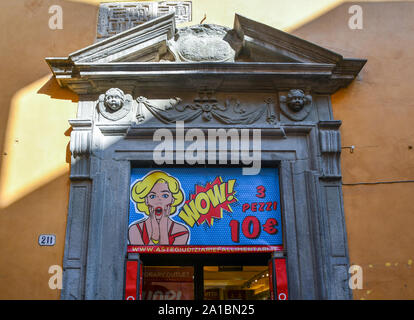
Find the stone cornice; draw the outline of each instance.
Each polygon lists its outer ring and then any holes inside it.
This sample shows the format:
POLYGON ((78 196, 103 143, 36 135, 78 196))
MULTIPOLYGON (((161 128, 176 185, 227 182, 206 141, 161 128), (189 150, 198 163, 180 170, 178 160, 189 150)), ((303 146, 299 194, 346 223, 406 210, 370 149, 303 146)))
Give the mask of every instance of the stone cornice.
POLYGON ((214 90, 219 91, 228 91, 231 87, 235 90, 246 90, 260 92, 265 92, 293 87, 299 87, 308 88, 315 92, 330 94, 347 85, 353 80, 365 62, 357 59, 352 68, 342 69, 334 64, 304 63, 239 62, 230 63, 212 62, 190 63, 144 63, 140 62, 104 63, 72 63, 66 59, 48 58, 47 60, 57 80, 61 86, 67 87, 79 94, 88 94, 102 92, 112 86, 111 81, 118 80, 126 87, 137 90, 150 88, 168 90, 193 90, 203 85, 206 80, 213 78, 220 83, 214 90))

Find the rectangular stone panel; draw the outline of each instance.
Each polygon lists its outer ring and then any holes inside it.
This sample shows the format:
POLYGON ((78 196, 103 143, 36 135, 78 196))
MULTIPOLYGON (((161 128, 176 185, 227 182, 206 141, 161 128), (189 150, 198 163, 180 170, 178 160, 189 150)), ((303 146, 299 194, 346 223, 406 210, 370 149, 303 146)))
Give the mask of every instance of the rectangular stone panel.
POLYGON ((69 234, 68 238, 69 250, 66 259, 73 260, 77 259, 77 260, 81 259, 82 253, 83 242, 85 230, 87 202, 87 194, 89 189, 87 185, 82 185, 80 186, 72 186, 71 195, 71 205, 70 209, 69 216, 71 220, 68 230, 69 234))
POLYGON ((331 252, 332 256, 345 256, 346 252, 344 234, 344 220, 342 212, 341 203, 341 198, 340 187, 336 186, 325 186, 328 219, 330 235, 331 248, 331 252))
POLYGON ((98 41, 109 37, 124 31, 161 16, 175 12, 175 22, 178 24, 192 21, 192 1, 162 1, 160 2, 150 1, 148 2, 124 2, 100 3, 97 32, 97 37, 98 41))
POLYGON ((349 299, 350 297, 349 292, 348 277, 348 273, 347 266, 345 265, 334 265, 333 268, 334 286, 333 291, 333 295, 331 298, 338 300, 342 300, 349 299))
POLYGON ((81 295, 81 285, 80 280, 81 274, 81 270, 77 268, 71 269, 73 268, 69 268, 65 270, 65 276, 67 281, 64 281, 63 295, 61 296, 66 300, 78 300, 82 298, 81 295))

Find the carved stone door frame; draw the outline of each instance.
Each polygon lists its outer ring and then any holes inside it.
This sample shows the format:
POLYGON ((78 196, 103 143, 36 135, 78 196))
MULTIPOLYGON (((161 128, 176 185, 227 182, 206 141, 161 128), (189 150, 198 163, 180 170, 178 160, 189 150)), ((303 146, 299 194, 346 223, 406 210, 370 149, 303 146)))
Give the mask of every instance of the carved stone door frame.
MULTIPOLYGON (((333 119, 330 95, 352 82, 367 60, 349 59, 278 30, 236 15, 234 29, 219 28, 217 32, 227 34, 231 40, 215 37, 213 41, 227 41, 239 51, 224 62, 211 61, 191 62, 182 61, 160 62, 161 53, 180 50, 180 45, 176 43, 174 15, 170 14, 148 22, 73 53, 66 58, 46 58, 59 84, 68 87, 79 95, 77 119, 71 120, 71 184, 63 266, 64 271, 62 299, 123 299, 124 265, 126 259, 130 166, 152 164, 152 153, 157 143, 153 138, 154 132, 161 127, 175 130, 175 121, 185 121, 185 129, 197 128, 206 132, 210 129, 261 129, 262 163, 280 168, 283 220, 288 272, 289 296, 293 299, 349 299, 353 296, 347 282, 349 262, 341 183, 340 156, 341 149, 339 129, 341 122, 333 119), (242 55, 250 61, 237 61, 237 54, 242 55), (254 58, 266 58, 268 62, 255 61, 254 58)), ((195 26, 201 30, 207 26, 195 26)))
MULTIPOLYGON (((332 168, 338 168, 337 158, 331 154, 340 153, 340 144, 332 145, 332 136, 339 137, 338 129, 340 121, 326 121, 318 124, 304 124, 286 127, 287 139, 279 129, 262 128, 264 145, 269 146, 262 154, 263 165, 280 167, 281 201, 288 272, 289 296, 293 299, 351 299, 351 292, 347 285, 348 273, 348 256, 340 177, 332 168), (330 143, 328 155, 323 146, 330 143)), ((122 299, 124 280, 124 263, 126 256, 130 174, 132 166, 145 166, 151 163, 152 159, 151 147, 146 152, 142 152, 142 146, 150 146, 154 142, 148 132, 156 130, 137 126, 124 138, 118 137, 112 145, 93 154, 76 157, 71 174, 71 193, 68 220, 64 266, 64 287, 62 293, 62 298, 109 299, 122 299)))

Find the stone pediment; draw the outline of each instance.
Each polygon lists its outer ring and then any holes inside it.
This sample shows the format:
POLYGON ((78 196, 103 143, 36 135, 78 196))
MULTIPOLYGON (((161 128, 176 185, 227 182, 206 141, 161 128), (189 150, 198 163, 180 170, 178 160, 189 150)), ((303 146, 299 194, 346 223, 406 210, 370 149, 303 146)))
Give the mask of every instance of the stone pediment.
POLYGON ((178 88, 198 88, 204 84, 190 85, 202 76, 203 81, 214 82, 213 89, 218 89, 222 84, 226 85, 226 77, 238 76, 241 80, 239 88, 244 90, 246 85, 253 90, 261 88, 273 91, 276 82, 283 87, 287 88, 293 85, 290 77, 304 78, 304 82, 298 86, 310 89, 309 79, 313 77, 320 82, 320 88, 315 91, 331 93, 351 82, 362 68, 366 61, 361 59, 346 59, 336 53, 284 32, 236 14, 233 29, 211 24, 198 25, 177 29, 175 25, 175 19, 172 13, 147 22, 72 53, 67 58, 45 58, 61 86, 67 86, 77 93, 91 93, 98 88, 104 79, 124 81, 128 80, 145 80, 147 84, 162 80, 171 85, 176 84, 178 88), (186 74, 186 79, 176 79, 186 74))
POLYGON ((134 62, 159 61, 161 56, 167 53, 167 42, 174 37, 176 31, 175 24, 174 14, 169 14, 153 20, 115 35, 104 40, 70 54, 68 58, 75 63, 101 63, 124 62, 134 62))

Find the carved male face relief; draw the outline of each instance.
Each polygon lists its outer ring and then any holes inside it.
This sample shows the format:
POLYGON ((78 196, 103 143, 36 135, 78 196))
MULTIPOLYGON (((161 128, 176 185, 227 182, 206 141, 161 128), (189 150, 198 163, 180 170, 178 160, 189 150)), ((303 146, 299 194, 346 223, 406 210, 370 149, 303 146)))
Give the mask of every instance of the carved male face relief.
POLYGON ((303 108, 305 104, 305 95, 303 91, 299 89, 293 89, 291 90, 290 90, 287 96, 287 104, 290 109, 295 112, 298 112, 303 109, 303 108))
POLYGON ((106 107, 113 111, 117 111, 122 108, 123 104, 124 104, 125 98, 124 94, 120 89, 112 88, 106 92, 104 102, 106 107))

